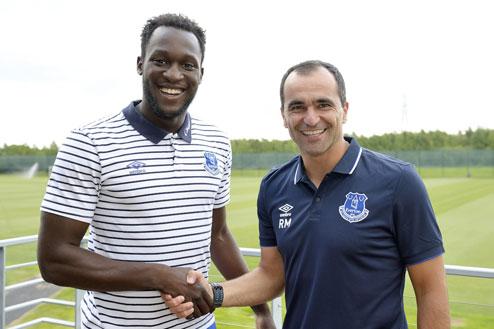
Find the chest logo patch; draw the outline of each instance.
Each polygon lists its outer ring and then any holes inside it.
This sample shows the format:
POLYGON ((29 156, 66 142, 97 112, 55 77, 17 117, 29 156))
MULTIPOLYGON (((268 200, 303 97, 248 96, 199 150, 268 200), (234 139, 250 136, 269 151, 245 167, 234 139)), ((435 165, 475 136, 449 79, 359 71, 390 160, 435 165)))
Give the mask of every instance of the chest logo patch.
POLYGON ((351 223, 359 222, 365 219, 369 215, 369 210, 365 208, 365 203, 368 198, 365 194, 357 193, 353 192, 349 192, 346 196, 346 200, 345 200, 344 204, 339 207, 339 212, 343 219, 351 223))
POLYGON ((219 172, 218 161, 215 154, 211 152, 204 152, 204 167, 207 171, 213 175, 217 175, 219 172))
POLYGON ((279 221, 279 229, 286 229, 290 227, 291 223, 291 214, 290 210, 292 210, 293 206, 289 204, 285 204, 277 209, 281 210, 279 221))
POLYGON ((145 168, 145 163, 144 163, 140 161, 134 161, 126 166, 130 169, 129 174, 132 175, 136 175, 144 173, 145 171, 144 166, 145 168))

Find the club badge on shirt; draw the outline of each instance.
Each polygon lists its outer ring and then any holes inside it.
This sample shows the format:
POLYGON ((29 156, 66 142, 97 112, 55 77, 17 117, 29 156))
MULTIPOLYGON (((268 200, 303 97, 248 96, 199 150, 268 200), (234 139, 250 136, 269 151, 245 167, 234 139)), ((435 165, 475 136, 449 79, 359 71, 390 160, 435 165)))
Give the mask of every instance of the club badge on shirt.
POLYGON ((343 205, 339 206, 339 212, 343 219, 351 223, 359 222, 365 219, 369 215, 369 210, 365 208, 365 203, 368 198, 365 194, 353 192, 346 193, 346 199, 343 205))
POLYGON ((218 161, 215 154, 211 152, 204 152, 204 167, 207 171, 213 175, 217 175, 219 172, 218 161))

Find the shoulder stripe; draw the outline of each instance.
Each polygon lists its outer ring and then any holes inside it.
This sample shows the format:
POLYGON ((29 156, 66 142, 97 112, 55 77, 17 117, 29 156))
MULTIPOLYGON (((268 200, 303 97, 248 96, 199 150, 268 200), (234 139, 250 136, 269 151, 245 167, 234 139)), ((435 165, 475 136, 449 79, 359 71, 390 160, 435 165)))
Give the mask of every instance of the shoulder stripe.
POLYGON ((359 150, 359 152, 355 162, 352 168, 349 173, 350 174, 352 174, 356 168, 359 162, 362 152, 362 146, 359 150))

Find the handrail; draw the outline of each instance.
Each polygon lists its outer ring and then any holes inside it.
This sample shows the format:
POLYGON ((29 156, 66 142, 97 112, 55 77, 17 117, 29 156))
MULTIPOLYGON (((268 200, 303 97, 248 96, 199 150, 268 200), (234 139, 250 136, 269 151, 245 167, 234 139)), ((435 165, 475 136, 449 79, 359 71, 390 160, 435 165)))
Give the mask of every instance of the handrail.
MULTIPOLYGON (((18 268, 36 265, 36 261, 6 266, 5 261, 5 251, 7 247, 35 242, 37 241, 37 234, 29 236, 0 240, 0 328, 5 328, 5 313, 28 306, 44 303, 48 303, 75 307, 75 321, 71 322, 63 320, 46 317, 39 318, 16 326, 11 327, 8 329, 18 329, 30 327, 40 323, 49 323, 62 325, 70 327, 80 328, 80 304, 83 296, 83 292, 76 289, 76 295, 75 302, 46 298, 41 298, 5 307, 5 296, 8 291, 45 281, 40 278, 33 279, 12 285, 6 286, 6 271, 18 268)), ((490 268, 473 267, 454 265, 445 265, 446 274, 481 278, 494 279, 494 269, 490 268)), ((272 314, 277 328, 281 329, 282 325, 282 307, 281 296, 272 300, 272 314)), ((260 257, 261 253, 260 249, 254 248, 239 248, 243 256, 260 257)), ((84 238, 83 243, 87 242, 87 238, 84 238)))
POLYGON ((6 247, 14 245, 26 244, 27 243, 36 242, 38 238, 38 236, 36 235, 32 235, 28 236, 13 238, 8 239, 0 240, 0 247, 6 247))
MULTIPOLYGON (((446 274, 451 275, 457 275, 470 277, 489 278, 494 278, 494 269, 489 268, 473 267, 462 266, 454 265, 445 265, 446 274)), ((260 249, 252 248, 239 248, 244 256, 249 256, 260 257, 261 254, 260 249)))
POLYGON ((451 275, 457 275, 470 277, 489 278, 494 278, 494 269, 488 268, 472 267, 453 265, 445 265, 446 274, 451 275))
MULTIPOLYGON (((37 261, 28 262, 20 264, 16 264, 8 266, 5 265, 5 251, 6 247, 36 242, 38 237, 37 235, 0 240, 0 328, 5 328, 5 323, 6 319, 5 315, 7 312, 43 303, 47 303, 75 307, 75 321, 71 322, 47 317, 37 319, 9 328, 10 329, 18 329, 30 327, 42 323, 49 323, 62 325, 79 329, 80 327, 80 307, 83 295, 83 291, 76 289, 75 292, 76 293, 75 302, 70 302, 48 298, 40 298, 22 303, 17 304, 5 307, 5 292, 40 283, 45 281, 40 278, 33 279, 12 285, 6 286, 5 271, 30 266, 37 265, 37 261)), ((282 305, 281 296, 272 300, 272 315, 277 328, 281 329, 282 325, 282 305)), ((252 248, 240 248, 242 255, 260 257, 260 250, 252 248)), ((87 242, 87 236, 82 241, 83 244, 87 242)))

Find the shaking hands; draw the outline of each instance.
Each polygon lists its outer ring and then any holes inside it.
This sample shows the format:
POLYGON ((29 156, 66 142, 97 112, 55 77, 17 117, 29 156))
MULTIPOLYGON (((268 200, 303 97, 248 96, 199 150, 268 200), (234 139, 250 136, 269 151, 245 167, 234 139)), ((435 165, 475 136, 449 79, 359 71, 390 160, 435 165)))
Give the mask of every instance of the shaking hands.
MULTIPOLYGON (((213 312, 215 308, 213 301, 213 292, 211 286, 201 273, 189 269, 186 276, 186 282, 197 291, 201 293, 200 297, 187 299, 182 295, 179 294, 174 297, 170 294, 162 293, 162 297, 172 314, 173 312, 177 317, 191 319, 213 312)), ((256 314, 256 329, 276 329, 274 321, 266 304, 260 305, 263 310, 257 309, 256 314)))
POLYGON ((201 273, 191 270, 187 271, 187 282, 195 292, 193 295, 188 298, 184 297, 184 295, 178 295, 175 297, 166 293, 161 293, 163 299, 171 312, 180 318, 195 318, 213 312, 214 310, 211 286, 201 273))

